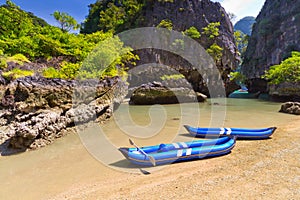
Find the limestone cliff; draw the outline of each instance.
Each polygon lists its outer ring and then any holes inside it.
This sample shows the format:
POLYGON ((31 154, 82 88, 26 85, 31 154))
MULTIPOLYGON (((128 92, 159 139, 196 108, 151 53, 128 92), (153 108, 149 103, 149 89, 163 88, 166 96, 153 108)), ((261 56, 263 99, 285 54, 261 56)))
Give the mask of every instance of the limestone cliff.
MULTIPOLYGON (((231 69, 235 69, 237 67, 238 61, 237 49, 235 45, 233 33, 233 26, 224 8, 218 3, 211 2, 210 0, 191 0, 185 1, 179 0, 175 0, 171 2, 161 1, 152 1, 146 5, 143 22, 142 26, 152 27, 158 25, 163 20, 169 20, 173 26, 173 30, 180 31, 184 31, 192 27, 196 27, 201 32, 204 27, 213 22, 220 22, 219 32, 220 34, 216 39, 216 43, 223 48, 221 60, 216 64, 221 73, 224 81, 228 83, 228 76, 227 76, 231 69)), ((144 51, 143 53, 139 52, 142 58, 139 64, 154 62, 163 62, 161 63, 169 66, 183 74, 192 85, 195 91, 209 95, 209 94, 201 76, 195 71, 189 69, 189 63, 183 61, 174 55, 171 55, 165 52, 158 51, 146 52, 144 51), (157 56, 161 59, 158 61, 157 56)), ((196 39, 206 50, 212 44, 208 37, 203 34, 200 39, 196 39)))
MULTIPOLYGON (((224 81, 228 81, 228 74, 230 70, 236 68, 239 60, 233 34, 233 26, 226 12, 219 3, 216 3, 209 0, 146 0, 130 0, 130 6, 128 1, 102 0, 104 1, 98 1, 94 4, 90 5, 90 12, 83 26, 82 33, 94 32, 98 30, 112 30, 118 33, 122 31, 139 27, 157 27, 162 21, 166 21, 172 23, 172 29, 178 31, 184 31, 192 27, 194 27, 201 33, 208 24, 215 22, 220 22, 219 33, 220 33, 215 42, 223 49, 221 58, 217 64, 224 81), (103 22, 110 22, 109 26, 103 22), (114 21, 114 19, 119 19, 114 21)), ((180 56, 172 55, 167 52, 151 49, 136 52, 141 58, 137 65, 142 65, 145 63, 157 63, 166 65, 183 74, 192 85, 195 91, 207 94, 208 92, 203 80, 200 74, 195 73, 189 63, 184 61, 180 56)), ((196 39, 204 48, 208 48, 213 44, 208 35, 202 34, 200 38, 196 39)))
POLYGON ((300 51, 300 0, 266 0, 266 1, 260 13, 256 19, 256 23, 254 24, 252 33, 244 59, 242 66, 242 72, 249 78, 260 78, 269 67, 275 64, 279 64, 284 59, 290 55, 292 50, 300 51))

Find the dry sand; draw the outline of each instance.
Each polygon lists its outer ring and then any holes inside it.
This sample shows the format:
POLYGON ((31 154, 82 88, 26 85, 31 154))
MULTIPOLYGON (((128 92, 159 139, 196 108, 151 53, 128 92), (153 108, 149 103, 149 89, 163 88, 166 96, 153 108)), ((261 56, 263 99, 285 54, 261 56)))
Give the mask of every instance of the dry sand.
POLYGON ((100 178, 95 177, 88 181, 84 181, 68 188, 64 188, 64 192, 49 198, 51 199, 159 199, 218 199, 222 198, 233 199, 300 199, 300 118, 296 118, 287 125, 278 128, 271 139, 267 140, 253 141, 248 141, 238 140, 236 146, 230 155, 215 158, 182 163, 173 164, 160 170, 154 172, 149 175, 124 173, 109 169, 107 169, 102 173, 106 174, 100 178))

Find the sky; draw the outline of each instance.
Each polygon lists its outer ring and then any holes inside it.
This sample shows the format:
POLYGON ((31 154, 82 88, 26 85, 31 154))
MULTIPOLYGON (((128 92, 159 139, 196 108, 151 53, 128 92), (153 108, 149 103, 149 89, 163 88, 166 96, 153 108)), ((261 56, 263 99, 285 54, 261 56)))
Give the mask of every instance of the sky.
POLYGON ((236 17, 235 21, 237 21, 242 18, 247 16, 251 16, 256 17, 259 13, 264 4, 265 0, 212 0, 215 2, 220 2, 223 8, 224 7, 226 11, 232 13, 236 15, 236 17))
MULTIPOLYGON (((61 12, 65 12, 74 17, 77 21, 79 23, 83 22, 85 18, 88 14, 88 5, 92 3, 96 2, 96 0, 12 0, 15 4, 21 7, 21 9, 34 13, 37 16, 44 19, 50 24, 54 25, 58 25, 51 14, 57 10, 61 12)), ((246 16, 251 16, 256 17, 261 9, 263 5, 265 0, 212 0, 215 2, 220 2, 227 12, 231 12, 237 16, 235 20, 236 21, 246 16)), ((5 4, 5 0, 0 0, 0 5, 5 4)))

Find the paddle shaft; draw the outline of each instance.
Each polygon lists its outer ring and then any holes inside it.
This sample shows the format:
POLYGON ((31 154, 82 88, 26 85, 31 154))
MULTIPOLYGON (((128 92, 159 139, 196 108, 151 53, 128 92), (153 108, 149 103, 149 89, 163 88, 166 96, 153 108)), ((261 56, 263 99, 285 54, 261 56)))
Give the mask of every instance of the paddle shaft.
POLYGON ((149 155, 145 152, 139 147, 130 139, 129 138, 129 143, 135 147, 139 151, 144 155, 149 158, 149 159, 153 166, 157 166, 156 165, 155 159, 151 156, 149 155))

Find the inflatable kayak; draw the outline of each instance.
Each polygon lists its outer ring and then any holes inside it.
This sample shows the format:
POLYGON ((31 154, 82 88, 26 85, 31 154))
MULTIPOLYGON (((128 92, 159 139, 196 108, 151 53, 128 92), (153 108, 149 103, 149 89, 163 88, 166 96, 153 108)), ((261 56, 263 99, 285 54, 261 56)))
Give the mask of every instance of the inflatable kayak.
POLYGON ((148 146, 139 148, 134 144, 135 148, 118 148, 121 152, 131 163, 144 166, 152 166, 159 165, 170 164, 174 162, 185 161, 204 158, 208 157, 219 156, 229 153, 233 148, 235 144, 235 137, 226 137, 222 138, 205 140, 200 140, 188 142, 183 142, 168 144, 163 144, 152 146, 148 146))
POLYGON ((268 138, 273 134, 276 129, 276 127, 264 128, 260 129, 234 128, 197 128, 186 125, 183 125, 186 129, 192 136, 197 137, 214 137, 214 138, 222 136, 234 136, 240 139, 264 139, 268 138))
POLYGON ((259 94, 261 93, 257 92, 259 93, 250 93, 247 91, 239 90, 237 90, 227 96, 230 98, 242 98, 249 99, 258 98, 259 94))

